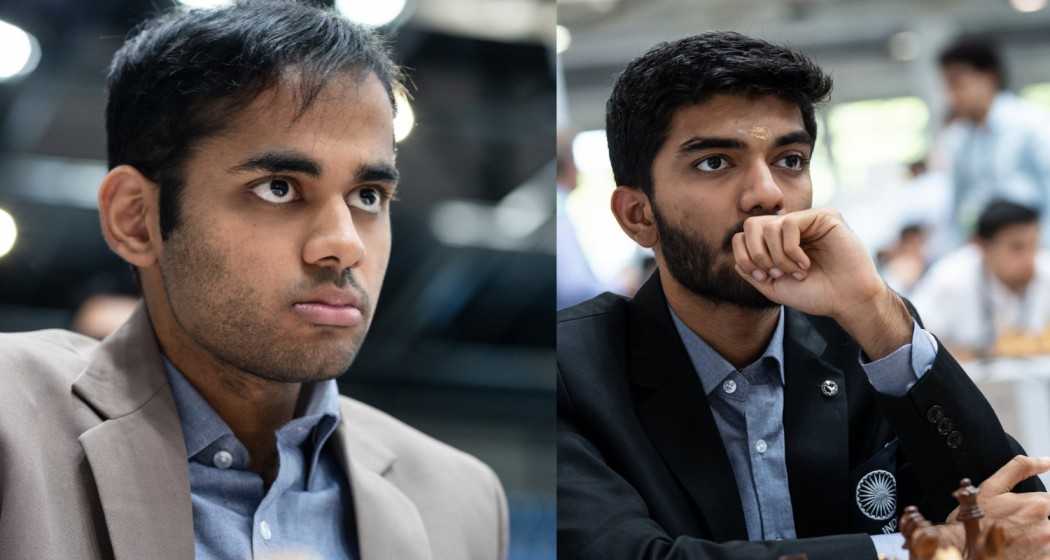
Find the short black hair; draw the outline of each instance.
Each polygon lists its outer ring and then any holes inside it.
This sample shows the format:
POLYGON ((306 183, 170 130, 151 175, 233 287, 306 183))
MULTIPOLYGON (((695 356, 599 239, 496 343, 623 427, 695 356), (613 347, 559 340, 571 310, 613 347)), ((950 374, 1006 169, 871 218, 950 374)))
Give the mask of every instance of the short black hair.
POLYGON ((990 241, 1001 231, 1010 226, 1037 223, 1040 217, 1039 211, 1031 207, 1000 199, 996 199, 990 202, 981 213, 978 219, 976 233, 978 238, 985 241, 990 241))
POLYGON ((290 0, 242 0, 222 9, 190 10, 175 9, 151 19, 134 29, 114 57, 109 70, 106 124, 109 169, 127 163, 160 186, 160 229, 165 240, 179 223, 179 197, 183 187, 183 167, 196 144, 223 131, 232 115, 245 108, 265 91, 287 79, 295 83, 299 116, 306 112, 328 82, 346 74, 362 78, 374 73, 382 83, 394 106, 394 91, 400 86, 401 74, 380 35, 347 20, 331 9, 290 0))
POLYGON ((606 129, 609 152, 615 180, 618 185, 639 188, 652 196, 652 164, 667 135, 673 113, 683 106, 699 104, 717 94, 753 96, 773 95, 798 105, 806 131, 814 141, 818 137, 813 105, 827 99, 832 87, 832 80, 806 56, 797 51, 732 32, 708 32, 671 42, 660 43, 638 58, 630 62, 618 78, 606 106, 606 129))
POLYGON ((958 64, 965 65, 982 72, 994 74, 998 81, 999 89, 1007 89, 1007 75, 997 46, 992 40, 977 36, 961 36, 944 48, 939 55, 939 63, 942 68, 952 64, 958 64))

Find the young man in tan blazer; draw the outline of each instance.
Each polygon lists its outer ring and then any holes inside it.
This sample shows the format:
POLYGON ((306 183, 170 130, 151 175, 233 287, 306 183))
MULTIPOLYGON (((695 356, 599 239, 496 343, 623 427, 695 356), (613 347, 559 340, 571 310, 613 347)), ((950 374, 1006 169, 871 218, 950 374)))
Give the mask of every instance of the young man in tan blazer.
POLYGON ((146 23, 117 52, 110 71, 107 125, 110 170, 98 192, 102 231, 109 246, 136 269, 144 299, 125 326, 100 344, 70 332, 50 331, 0 336, 0 555, 6 560, 54 558, 155 559, 226 558, 501 559, 507 555, 507 511, 501 484, 488 467, 364 404, 337 395, 334 378, 348 369, 368 330, 390 253, 389 203, 398 184, 392 124, 398 71, 376 36, 326 10, 289 2, 255 1, 217 10, 172 13, 146 23))

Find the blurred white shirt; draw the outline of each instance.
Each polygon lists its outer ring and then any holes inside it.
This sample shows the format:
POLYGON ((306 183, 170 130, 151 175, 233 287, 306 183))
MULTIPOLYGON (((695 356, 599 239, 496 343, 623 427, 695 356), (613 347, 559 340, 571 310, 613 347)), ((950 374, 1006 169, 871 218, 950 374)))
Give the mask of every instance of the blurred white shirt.
POLYGON ((914 290, 911 300, 918 310, 926 329, 947 344, 972 348, 989 348, 1000 335, 1008 330, 1037 335, 1050 325, 1050 252, 1040 251, 1036 258, 1036 270, 1032 280, 1023 294, 1014 294, 985 269, 980 249, 975 244, 968 244, 945 256, 933 265, 914 290))

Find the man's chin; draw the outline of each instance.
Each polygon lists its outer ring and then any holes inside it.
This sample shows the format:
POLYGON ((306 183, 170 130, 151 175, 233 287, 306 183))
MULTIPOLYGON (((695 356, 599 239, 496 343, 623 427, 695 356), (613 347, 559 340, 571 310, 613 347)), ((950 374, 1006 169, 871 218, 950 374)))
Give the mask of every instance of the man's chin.
POLYGON ((755 288, 738 276, 734 270, 717 274, 715 278, 706 278, 702 279, 690 278, 685 282, 675 276, 686 288, 696 295, 717 304, 727 304, 755 310, 770 309, 779 305, 769 299, 755 288))

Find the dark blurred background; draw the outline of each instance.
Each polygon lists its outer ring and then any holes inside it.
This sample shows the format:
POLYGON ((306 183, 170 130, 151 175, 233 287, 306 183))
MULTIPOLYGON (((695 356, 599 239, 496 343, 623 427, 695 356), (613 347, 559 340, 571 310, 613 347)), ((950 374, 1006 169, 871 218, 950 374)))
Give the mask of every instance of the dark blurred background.
MULTIPOLYGON (((554 193, 553 140, 555 136, 554 53, 555 5, 553 0, 415 0, 382 2, 334 1, 350 18, 380 26, 391 38, 396 60, 409 70, 414 124, 400 123, 399 165, 403 180, 393 212, 394 246, 379 308, 365 347, 341 383, 342 391, 379 407, 434 436, 481 458, 497 471, 507 490, 511 509, 513 559, 554 558, 554 193)), ((105 72, 111 57, 133 25, 173 4, 173 0, 39 0, 20 2, 0 1, 0 327, 0 332, 73 327, 102 335, 120 314, 122 297, 136 295, 128 266, 109 251, 100 235, 95 196, 105 168, 105 72)))

